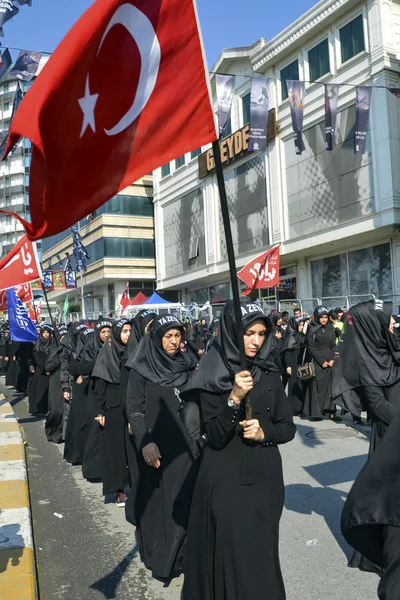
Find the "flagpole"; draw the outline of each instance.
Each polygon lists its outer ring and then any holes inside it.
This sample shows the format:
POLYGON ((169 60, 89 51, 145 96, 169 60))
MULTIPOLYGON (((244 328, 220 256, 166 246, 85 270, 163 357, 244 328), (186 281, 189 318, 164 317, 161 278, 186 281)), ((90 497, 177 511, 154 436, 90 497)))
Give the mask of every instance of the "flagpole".
MULTIPOLYGON (((80 283, 81 297, 82 317, 83 320, 86 320, 86 312, 85 307, 84 292, 83 273, 81 267, 80 274, 80 283)), ((80 221, 78 221, 78 231, 80 235, 80 221)))
POLYGON ((58 347, 59 343, 56 334, 56 328, 55 324, 51 311, 49 304, 46 290, 42 281, 41 283, 48 311, 51 323, 53 327, 54 331, 54 337, 56 341, 56 344, 58 347))
MULTIPOLYGON (((239 289, 233 243, 225 184, 220 151, 219 140, 212 143, 220 200, 221 210, 225 234, 229 269, 232 288, 232 296, 234 308, 235 319, 238 331, 238 341, 240 360, 242 370, 247 370, 247 361, 245 352, 240 302, 239 289)), ((250 395, 248 394, 245 401, 246 415, 246 419, 252 419, 252 409, 250 395)))

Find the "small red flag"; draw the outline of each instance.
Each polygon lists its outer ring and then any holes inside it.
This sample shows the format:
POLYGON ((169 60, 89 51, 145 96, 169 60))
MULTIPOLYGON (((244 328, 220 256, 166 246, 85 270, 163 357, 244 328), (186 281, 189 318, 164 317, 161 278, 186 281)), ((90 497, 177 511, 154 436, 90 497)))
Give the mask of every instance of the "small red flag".
POLYGON ((17 243, 14 247, 5 257, 0 260, 0 289, 5 290, 17 286, 22 286, 27 283, 34 281, 41 278, 42 274, 35 243, 30 241, 25 234, 17 243))
POLYGON ((127 283, 124 291, 121 298, 120 303, 121 310, 121 314, 123 314, 123 313, 127 307, 131 305, 131 303, 129 295, 129 283, 127 283))
POLYGON ((249 286, 241 295, 245 296, 255 289, 274 287, 279 285, 280 259, 280 245, 274 247, 248 262, 237 274, 240 279, 249 286))
POLYGON ((183 154, 217 139, 201 40, 193 0, 97 0, 84 14, 59 45, 26 95, 12 121, 6 152, 6 156, 21 136, 29 138, 33 144, 29 193, 32 224, 20 218, 30 239, 35 240, 61 232, 93 211, 125 187, 156 168, 183 154))

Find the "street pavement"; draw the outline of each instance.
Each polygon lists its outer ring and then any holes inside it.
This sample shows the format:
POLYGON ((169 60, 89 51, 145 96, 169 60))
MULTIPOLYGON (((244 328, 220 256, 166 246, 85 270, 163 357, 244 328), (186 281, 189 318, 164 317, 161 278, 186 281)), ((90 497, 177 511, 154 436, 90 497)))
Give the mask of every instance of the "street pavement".
MULTIPOLYGON (((105 504, 100 484, 91 484, 82 479, 80 467, 69 465, 62 460, 63 445, 58 446, 47 442, 44 433, 44 420, 29 417, 27 399, 15 395, 12 403, 27 440, 28 468, 40 595, 40 600, 98 600, 102 599, 135 600, 179 600, 182 578, 167 587, 151 578, 138 557, 133 526, 125 521, 124 509, 116 507, 108 498, 105 504)), ((286 488, 286 504, 281 523, 280 555, 288 600, 376 600, 377 576, 347 568, 347 562, 352 553, 340 534, 340 516, 344 501, 354 479, 367 458, 369 427, 353 427, 349 419, 340 424, 295 419, 299 431, 294 441, 281 448, 286 488)), ((14 394, 9 388, 6 392, 11 400, 14 394)))

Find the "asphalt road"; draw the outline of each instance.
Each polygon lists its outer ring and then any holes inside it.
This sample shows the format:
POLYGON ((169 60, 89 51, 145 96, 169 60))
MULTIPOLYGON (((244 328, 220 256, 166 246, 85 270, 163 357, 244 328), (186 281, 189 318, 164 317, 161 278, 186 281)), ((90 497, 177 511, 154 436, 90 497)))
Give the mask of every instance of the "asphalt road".
MULTIPOLYGON (((167 588, 151 578, 143 567, 137 554, 133 527, 125 521, 124 510, 104 501, 100 484, 89 484, 81 476, 80 468, 69 465, 62 460, 63 447, 48 443, 44 435, 44 421, 29 417, 26 399, 15 397, 14 408, 28 440, 27 454, 40 594, 40 600, 97 600, 104 599, 133 600, 179 600, 182 580, 176 580, 167 588)), ((340 425, 327 422, 311 423, 297 419, 298 433, 293 442, 282 448, 286 489, 286 505, 281 524, 281 560, 288 600, 376 600, 377 576, 347 568, 347 561, 352 552, 341 537, 339 522, 342 507, 352 482, 366 459, 368 448, 368 427, 353 428, 349 420, 340 425)), ((6 390, 6 394, 11 398, 13 390, 6 390)))

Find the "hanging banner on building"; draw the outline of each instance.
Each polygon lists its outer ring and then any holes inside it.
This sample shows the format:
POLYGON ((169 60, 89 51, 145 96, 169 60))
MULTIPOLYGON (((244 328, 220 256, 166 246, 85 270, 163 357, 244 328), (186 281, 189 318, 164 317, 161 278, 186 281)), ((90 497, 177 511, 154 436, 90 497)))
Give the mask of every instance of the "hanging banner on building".
POLYGON ((13 249, 0 261, 0 289, 7 289, 33 281, 41 277, 42 273, 37 254, 36 244, 32 242, 24 235, 17 243, 13 249))
POLYGON ((280 263, 280 246, 277 245, 247 263, 236 275, 249 287, 242 292, 242 296, 247 296, 252 290, 274 287, 279 285, 280 263))
POLYGON ((372 87, 368 86, 360 86, 356 88, 356 113, 355 136, 355 147, 354 152, 362 154, 366 153, 367 132, 368 132, 370 107, 372 92, 372 87))
POLYGON ((72 270, 65 271, 66 288, 69 289, 75 288, 77 287, 76 280, 76 272, 72 270))
POLYGON ((250 151, 265 151, 267 147, 267 132, 269 101, 269 82, 267 78, 263 77, 253 77, 251 81, 250 108, 249 150, 250 151))
POLYGON ((37 280, 32 282, 31 281, 31 286, 32 290, 42 290, 41 281, 42 280, 37 280))
POLYGON ((216 89, 218 109, 219 137, 222 138, 227 124, 230 118, 232 104, 235 87, 236 76, 218 75, 217 73, 216 78, 216 89))
POLYGON ((9 74, 12 75, 18 79, 25 81, 31 81, 36 74, 38 69, 40 60, 42 56, 42 52, 32 52, 23 50, 20 53, 15 64, 9 74))
POLYGON ((8 48, 1 52, 0 61, 0 79, 2 78, 10 67, 12 63, 11 55, 8 49, 8 48))
POLYGON ((46 291, 51 291, 54 289, 53 280, 53 272, 50 270, 43 270, 42 275, 43 287, 46 291))
POLYGON ((57 270, 59 271, 53 271, 53 285, 54 289, 65 289, 66 287, 66 281, 65 272, 61 270, 57 270))
POLYGON ((7 21, 16 16, 19 12, 19 8, 13 0, 0 0, 0 27, 2 27, 7 21))
POLYGON ((304 97, 305 92, 304 81, 288 80, 286 82, 287 86, 289 103, 290 103, 292 123, 294 134, 294 138, 296 154, 301 155, 305 148, 302 135, 303 125, 304 97))
POLYGON ((334 143, 337 114, 339 87, 337 84, 325 84, 325 126, 326 148, 327 151, 332 151, 334 143))

